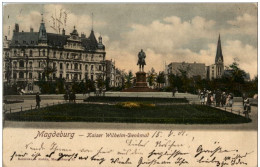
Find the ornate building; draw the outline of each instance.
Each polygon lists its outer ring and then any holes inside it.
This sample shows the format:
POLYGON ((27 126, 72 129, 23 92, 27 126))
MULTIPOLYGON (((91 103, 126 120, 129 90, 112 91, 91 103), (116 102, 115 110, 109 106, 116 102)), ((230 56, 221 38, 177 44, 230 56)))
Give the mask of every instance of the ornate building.
POLYGON ((224 70, 224 61, 222 51, 221 44, 220 35, 219 35, 216 54, 215 60, 215 64, 213 64, 211 65, 206 67, 207 73, 207 78, 211 80, 217 78, 221 78, 222 74, 223 76, 224 70))
POLYGON ((18 23, 15 26, 12 39, 9 41, 5 38, 4 45, 3 55, 4 61, 4 75, 3 79, 6 84, 13 84, 19 82, 26 84, 25 88, 25 92, 36 92, 40 91, 36 83, 38 80, 45 78, 49 80, 57 78, 64 78, 67 84, 73 81, 79 81, 87 78, 92 80, 96 80, 97 76, 101 74, 104 79, 106 67, 105 60, 106 56, 105 47, 102 43, 102 37, 100 36, 97 40, 92 29, 88 38, 83 34, 79 35, 75 27, 74 29, 69 35, 65 34, 65 30, 63 29, 61 34, 47 33, 43 19, 38 32, 34 32, 32 28, 29 32, 20 32, 18 23), (49 72, 48 76, 45 75, 49 72))

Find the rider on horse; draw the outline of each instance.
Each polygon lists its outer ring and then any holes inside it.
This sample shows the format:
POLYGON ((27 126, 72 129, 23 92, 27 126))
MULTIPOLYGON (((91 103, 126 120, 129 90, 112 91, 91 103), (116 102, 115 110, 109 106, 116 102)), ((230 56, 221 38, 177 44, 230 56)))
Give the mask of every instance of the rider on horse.
POLYGON ((143 52, 142 48, 141 50, 138 54, 138 61, 137 65, 139 65, 139 71, 141 71, 141 68, 143 72, 144 70, 144 65, 146 65, 145 60, 146 56, 145 52, 143 52))

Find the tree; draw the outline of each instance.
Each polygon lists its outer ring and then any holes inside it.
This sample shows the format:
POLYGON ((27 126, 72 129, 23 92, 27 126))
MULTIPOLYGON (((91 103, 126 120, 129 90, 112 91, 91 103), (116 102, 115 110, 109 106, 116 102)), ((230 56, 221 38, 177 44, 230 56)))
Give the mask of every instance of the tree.
POLYGON ((129 73, 125 75, 125 88, 129 88, 132 87, 133 83, 133 74, 131 70, 128 72, 129 73))
POLYGON ((236 61, 234 62, 230 65, 229 65, 228 69, 231 70, 231 75, 232 73, 231 77, 231 81, 234 82, 243 84, 245 81, 246 74, 245 71, 239 68, 239 65, 236 61))
POLYGON ((147 80, 149 84, 149 86, 154 86, 155 84, 156 78, 156 74, 154 68, 151 68, 151 71, 148 72, 148 75, 147 80))
POLYGON ((161 84, 165 83, 165 81, 166 81, 164 72, 162 71, 163 72, 159 72, 159 74, 156 79, 157 83, 159 84, 159 88, 161 88, 161 84))
POLYGON ((105 84, 104 80, 103 79, 102 75, 98 75, 96 80, 97 86, 98 89, 101 90, 104 88, 105 84))

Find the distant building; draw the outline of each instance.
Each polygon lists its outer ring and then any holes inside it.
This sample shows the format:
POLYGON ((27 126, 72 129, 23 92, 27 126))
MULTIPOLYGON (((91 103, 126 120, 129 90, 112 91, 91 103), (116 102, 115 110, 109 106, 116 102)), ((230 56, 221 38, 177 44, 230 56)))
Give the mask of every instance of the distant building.
POLYGON ((113 63, 112 59, 110 60, 106 60, 106 79, 109 80, 109 86, 111 87, 115 87, 115 76, 116 74, 115 61, 113 63))
POLYGON ((206 77, 205 64, 203 63, 199 63, 193 62, 195 63, 178 62, 173 62, 169 64, 167 68, 168 68, 167 72, 168 74, 181 75, 181 71, 185 72, 187 73, 187 77, 190 78, 197 76, 200 76, 204 79, 206 77))
POLYGON ((219 35, 216 54, 215 60, 215 64, 213 64, 209 66, 206 67, 207 75, 207 79, 213 80, 211 79, 221 78, 224 73, 224 60, 222 52, 221 44, 220 35, 219 35))
POLYGON ((3 51, 4 63, 4 74, 3 81, 8 84, 13 84, 19 82, 23 82, 25 85, 25 92, 36 92, 40 91, 38 86, 35 83, 41 79, 46 78, 44 71, 46 67, 56 69, 56 71, 50 74, 49 79, 64 78, 68 84, 74 80, 79 81, 87 78, 95 81, 98 75, 105 77, 105 60, 106 56, 105 47, 102 42, 102 37, 100 36, 97 40, 92 29, 88 38, 83 34, 79 35, 75 27, 74 29, 69 35, 65 34, 65 30, 63 29, 61 34, 47 33, 43 19, 40 25, 39 31, 35 32, 31 28, 29 32, 19 31, 19 25, 16 23, 12 39, 9 41, 5 38, 3 51))
POLYGON ((118 69, 115 65, 115 61, 112 61, 112 59, 110 60, 106 60, 106 79, 109 80, 109 86, 112 87, 122 87, 123 77, 123 72, 118 69))

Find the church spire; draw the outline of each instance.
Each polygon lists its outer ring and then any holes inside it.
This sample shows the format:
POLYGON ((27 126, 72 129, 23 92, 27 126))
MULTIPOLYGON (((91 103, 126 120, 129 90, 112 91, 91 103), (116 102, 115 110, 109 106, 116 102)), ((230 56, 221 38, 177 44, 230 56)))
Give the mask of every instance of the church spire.
POLYGON ((221 45, 220 33, 219 35, 217 47, 217 50, 215 59, 215 63, 223 63, 224 62, 223 57, 221 45))

